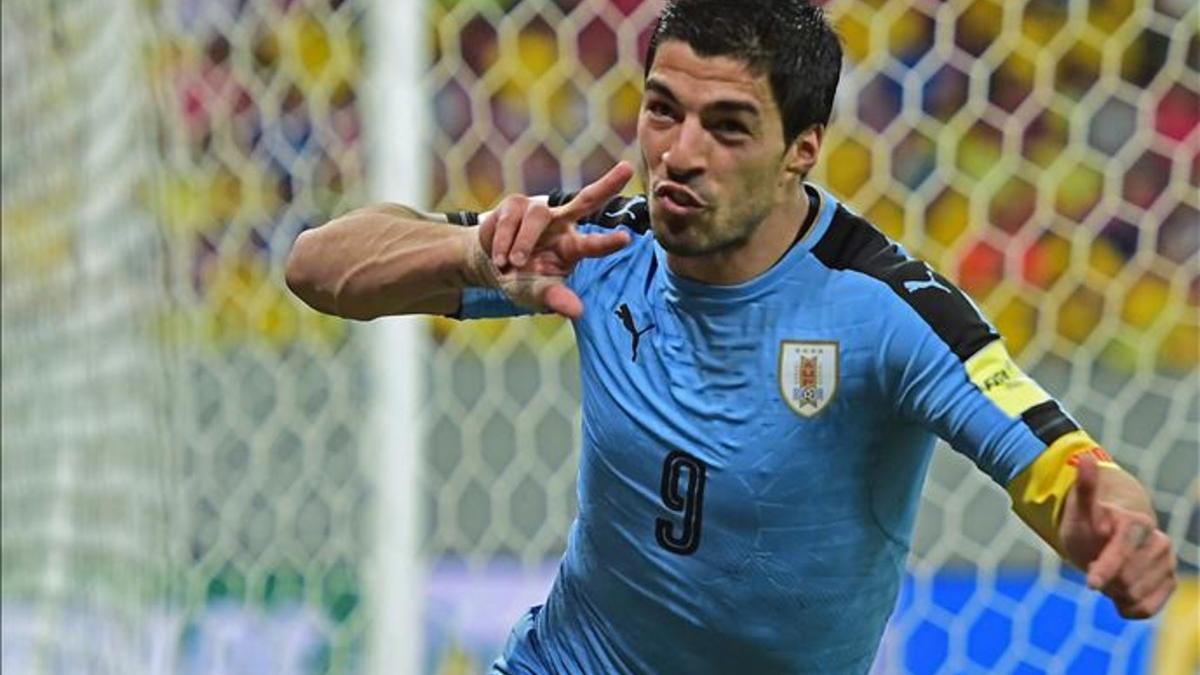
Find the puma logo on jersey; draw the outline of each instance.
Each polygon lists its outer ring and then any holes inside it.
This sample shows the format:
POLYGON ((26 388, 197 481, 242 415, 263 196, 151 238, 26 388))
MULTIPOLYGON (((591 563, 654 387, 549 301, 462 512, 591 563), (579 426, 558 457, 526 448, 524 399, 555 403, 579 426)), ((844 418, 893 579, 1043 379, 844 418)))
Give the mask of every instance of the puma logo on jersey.
POLYGON ((616 316, 621 319, 622 323, 625 328, 631 335, 631 343, 632 361, 636 362, 638 348, 641 336, 647 332, 655 328, 655 324, 650 325, 640 331, 637 328, 632 313, 627 304, 622 303, 615 312, 616 316))
POLYGON ((605 212, 604 216, 610 218, 622 219, 626 216, 637 217, 633 212, 634 208, 646 202, 646 198, 640 195, 630 199, 618 210, 610 212, 605 212))
POLYGON ((932 272, 926 269, 925 273, 927 278, 923 280, 914 280, 904 281, 903 285, 906 291, 911 294, 924 289, 934 288, 950 294, 950 290, 934 278, 932 272))

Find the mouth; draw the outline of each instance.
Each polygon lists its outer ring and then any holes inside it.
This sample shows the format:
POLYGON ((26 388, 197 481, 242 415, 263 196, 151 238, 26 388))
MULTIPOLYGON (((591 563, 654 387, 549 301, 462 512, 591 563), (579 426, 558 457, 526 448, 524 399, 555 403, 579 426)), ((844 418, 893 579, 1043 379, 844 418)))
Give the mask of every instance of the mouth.
POLYGON ((682 216, 692 214, 706 208, 706 203, 693 191, 679 184, 664 181, 657 186, 654 191, 654 197, 664 209, 673 214, 682 216))

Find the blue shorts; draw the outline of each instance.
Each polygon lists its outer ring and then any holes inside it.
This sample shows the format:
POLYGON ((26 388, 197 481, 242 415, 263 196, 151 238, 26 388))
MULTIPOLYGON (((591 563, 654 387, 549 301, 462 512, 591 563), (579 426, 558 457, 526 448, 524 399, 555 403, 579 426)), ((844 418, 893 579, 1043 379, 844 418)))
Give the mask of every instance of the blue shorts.
POLYGON ((489 675, 551 675, 552 671, 543 661, 540 654, 540 645, 535 629, 535 618, 543 607, 539 605, 531 608, 519 619, 511 631, 501 655, 491 666, 489 675))

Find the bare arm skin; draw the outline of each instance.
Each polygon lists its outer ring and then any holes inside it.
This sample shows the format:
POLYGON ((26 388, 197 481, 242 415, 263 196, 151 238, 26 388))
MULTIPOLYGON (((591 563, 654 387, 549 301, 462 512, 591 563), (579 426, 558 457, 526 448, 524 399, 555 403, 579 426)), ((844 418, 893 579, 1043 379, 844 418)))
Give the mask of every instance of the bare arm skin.
POLYGON ((369 320, 380 316, 403 314, 454 314, 459 308, 464 287, 499 288, 520 305, 577 318, 583 311, 582 301, 563 283, 580 259, 608 255, 631 241, 624 231, 585 235, 576 230, 575 223, 616 195, 633 174, 632 168, 623 161, 560 207, 549 207, 544 200, 518 195, 509 196, 483 218, 478 227, 460 227, 404 206, 385 204, 358 209, 299 236, 287 260, 286 281, 290 289, 307 304, 321 312, 350 319, 369 320))
POLYGON ((366 320, 386 315, 423 313, 450 314, 458 311, 462 288, 485 283, 479 269, 468 258, 473 240, 478 241, 478 229, 455 226, 436 216, 428 216, 410 208, 392 204, 381 204, 356 210, 300 235, 287 260, 286 282, 296 295, 316 310, 344 318, 366 320))

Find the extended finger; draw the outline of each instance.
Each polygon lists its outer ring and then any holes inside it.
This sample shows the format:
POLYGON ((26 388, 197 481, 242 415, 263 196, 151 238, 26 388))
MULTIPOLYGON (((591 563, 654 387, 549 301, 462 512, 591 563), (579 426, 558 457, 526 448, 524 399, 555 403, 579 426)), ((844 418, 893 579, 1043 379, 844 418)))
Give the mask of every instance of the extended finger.
POLYGON ((1095 559, 1087 567, 1087 585, 1093 589, 1100 589, 1106 586, 1111 582, 1134 551, 1134 543, 1129 535, 1129 531, 1136 521, 1120 520, 1117 524, 1114 532, 1095 559))
POLYGON ((493 239, 491 252, 494 264, 499 268, 507 265, 509 252, 522 218, 528 199, 521 196, 513 196, 504 200, 498 209, 495 233, 493 239))
POLYGON ((574 222, 597 210, 613 197, 617 195, 628 181, 632 178, 634 171, 629 162, 621 161, 598 179, 585 187, 570 201, 554 210, 555 218, 562 219, 574 222))
POLYGON ((1097 493, 1099 478, 1099 471, 1095 458, 1089 454, 1085 454, 1079 457, 1078 471, 1074 487, 1076 504, 1080 510, 1079 512, 1086 520, 1092 524, 1093 529, 1106 535, 1103 531, 1105 523, 1097 506, 1097 493))
POLYGON ((602 257, 620 250, 629 244, 631 239, 628 233, 624 231, 615 231, 613 232, 582 234, 576 233, 563 238, 559 253, 569 264, 588 257, 602 257))
POLYGON ((552 215, 550 208, 541 202, 530 201, 525 209, 517 229, 515 237, 507 256, 516 267, 524 265, 535 246, 551 221, 552 215))

